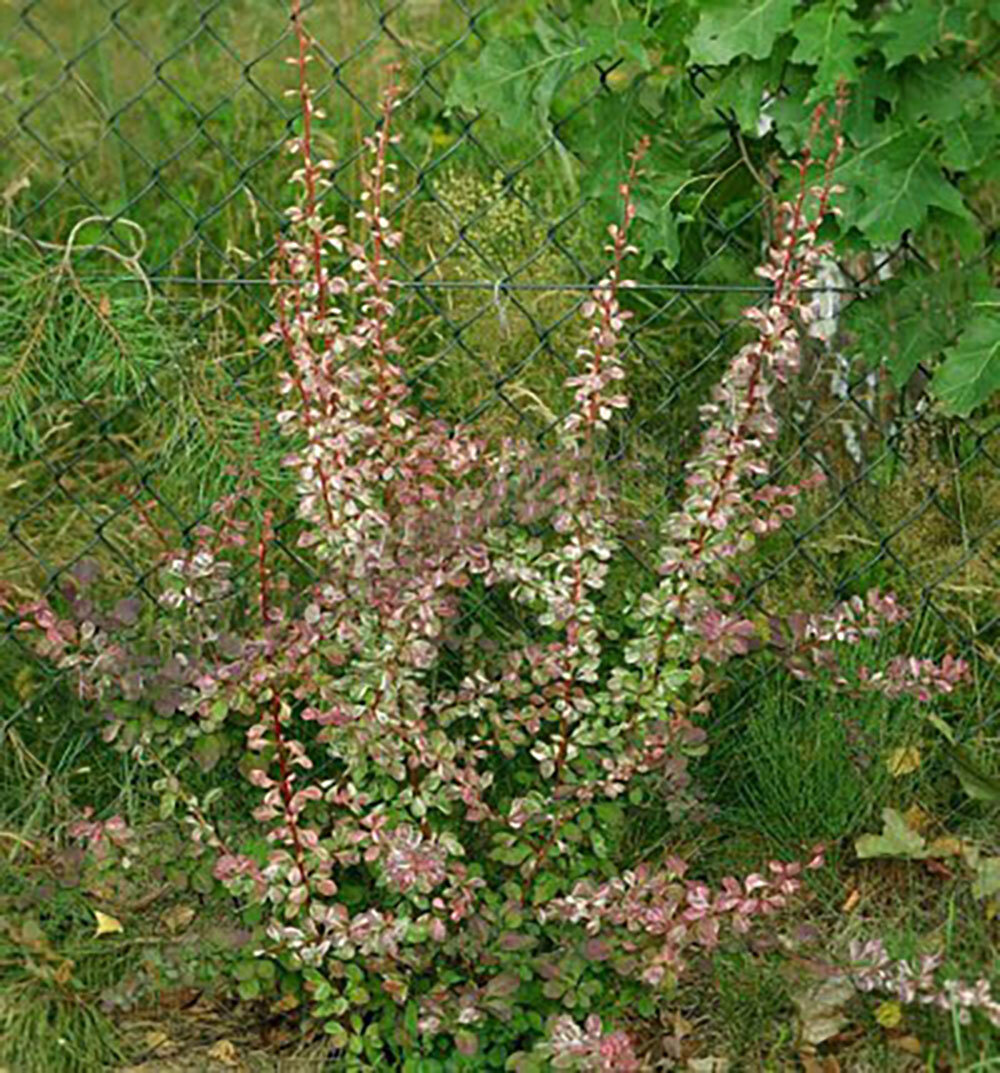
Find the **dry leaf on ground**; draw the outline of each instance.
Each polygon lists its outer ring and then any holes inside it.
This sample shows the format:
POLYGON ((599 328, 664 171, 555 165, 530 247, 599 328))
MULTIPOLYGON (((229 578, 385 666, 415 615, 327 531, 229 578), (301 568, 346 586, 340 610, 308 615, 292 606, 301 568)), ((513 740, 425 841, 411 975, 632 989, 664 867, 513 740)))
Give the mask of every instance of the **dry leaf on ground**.
POLYGON ((857 907, 861 899, 861 894, 859 889, 855 887, 851 891, 841 907, 841 913, 850 913, 857 907))
POLYGON ((213 1044, 207 1052, 208 1057, 227 1066, 234 1067, 239 1066, 239 1058, 236 1046, 229 1039, 222 1039, 213 1044))
POLYGON ((855 994, 855 987, 846 977, 834 976, 819 983, 792 991, 790 996, 797 1010, 800 1035, 800 1039, 803 1043, 815 1046, 837 1035, 848 1022, 842 1008, 855 994))
POLYGON ((163 912, 160 917, 161 923, 172 933, 176 934, 185 930, 194 919, 196 912, 193 907, 182 905, 175 905, 163 912))
POLYGON ((801 1053, 799 1057, 804 1073, 841 1073, 841 1067, 838 1059, 833 1056, 819 1056, 806 1053, 801 1053))
POLYGON ((889 1046, 893 1048, 918 1057, 922 1054, 923 1048, 921 1042, 917 1037, 910 1035, 903 1036, 891 1036, 888 1040, 889 1046))
POLYGON ((916 747, 896 748, 888 753, 886 760, 886 767, 891 776, 898 778, 916 771, 921 767, 921 753, 916 747))
POLYGON ((175 1050, 176 1046, 174 1042, 168 1034, 161 1030, 152 1030, 143 1037, 143 1042, 146 1048, 151 1052, 161 1052, 175 1050))

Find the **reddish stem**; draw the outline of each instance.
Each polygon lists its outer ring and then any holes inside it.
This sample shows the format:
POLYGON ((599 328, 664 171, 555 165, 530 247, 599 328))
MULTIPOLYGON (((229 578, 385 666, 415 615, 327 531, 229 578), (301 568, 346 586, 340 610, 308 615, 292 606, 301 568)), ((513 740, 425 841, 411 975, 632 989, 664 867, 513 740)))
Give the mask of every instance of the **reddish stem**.
POLYGON ((302 885, 305 891, 305 905, 307 908, 312 898, 304 852, 301 842, 298 824, 292 806, 292 796, 288 758, 288 752, 281 723, 281 698, 275 693, 272 698, 271 714, 280 774, 279 789, 283 802, 285 821, 291 836, 296 864, 300 873, 302 885))
MULTIPOLYGON (((298 62, 299 92, 303 118, 303 133, 301 142, 306 194, 306 220, 312 219, 317 213, 316 183, 316 170, 312 156, 312 123, 313 109, 307 74, 309 40, 302 23, 300 5, 300 0, 293 0, 292 15, 299 46, 298 62)), ((320 230, 311 228, 312 238, 312 254, 318 292, 319 315, 321 319, 325 317, 327 306, 327 282, 322 263, 323 245, 323 236, 320 230)))
MULTIPOLYGON (((298 392, 302 409, 302 418, 310 444, 316 443, 317 438, 310 410, 310 398, 295 361, 296 345, 289 326, 284 295, 276 288, 278 308, 278 324, 282 339, 289 354, 291 369, 289 375, 298 392)), ((333 531, 335 525, 329 486, 329 479, 321 460, 317 458, 315 464, 321 487, 323 502, 328 524, 333 531)), ((276 270, 272 266, 272 283, 275 284, 276 270)), ((279 246, 283 249, 282 241, 279 236, 279 246)))
MULTIPOLYGON (((795 296, 803 270, 801 264, 796 265, 796 237, 802 225, 806 201, 809 193, 808 172, 813 163, 811 146, 817 135, 824 110, 820 105, 814 112, 811 135, 798 164, 800 186, 786 234, 791 237, 785 253, 781 271, 774 283, 773 303, 791 309, 793 302, 787 295, 795 296)), ((768 355, 776 343, 775 337, 769 334, 760 341, 747 391, 748 412, 742 423, 728 435, 730 446, 740 443, 746 438, 756 411, 757 395, 768 355)), ((834 147, 826 159, 823 191, 820 196, 815 219, 808 229, 808 233, 815 237, 826 211, 833 168, 839 155, 840 143, 835 139, 834 147)), ((707 513, 709 519, 715 513, 727 488, 739 455, 731 446, 707 513)), ((690 545, 690 555, 693 560, 700 558, 712 529, 709 521, 701 522, 700 531, 690 545)), ((839 127, 839 120, 845 98, 838 96, 838 117, 830 122, 836 132, 839 127)))

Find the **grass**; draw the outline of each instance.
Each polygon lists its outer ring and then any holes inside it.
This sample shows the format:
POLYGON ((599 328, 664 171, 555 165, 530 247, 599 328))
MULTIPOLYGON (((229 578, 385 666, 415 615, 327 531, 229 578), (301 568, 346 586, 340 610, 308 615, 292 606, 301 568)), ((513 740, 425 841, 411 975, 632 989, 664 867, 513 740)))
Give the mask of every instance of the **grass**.
MULTIPOLYGON (((7 51, 0 55, 0 79, 9 89, 0 106, 14 180, 5 193, 6 224, 38 238, 62 244, 85 214, 124 215, 143 235, 143 266, 155 276, 157 301, 148 317, 142 279, 101 253, 76 253, 63 269, 60 254, 12 241, 2 250, 0 450, 0 511, 11 527, 0 538, 0 576, 49 580, 86 549, 125 582, 142 575, 136 550, 150 543, 127 499, 135 488, 158 503, 158 523, 184 531, 226 485, 225 467, 253 456, 269 482, 280 481, 281 444, 256 434, 273 410, 274 360, 252 344, 265 321, 261 288, 202 285, 201 280, 267 275, 255 257, 268 245, 287 197, 285 155, 273 151, 291 129, 285 12, 266 0, 233 0, 196 19, 190 5, 137 0, 111 17, 106 7, 48 0, 28 11, 0 14, 7 51), (159 273, 187 277, 190 283, 158 282, 159 273)), ((318 87, 329 115, 321 134, 322 150, 343 163, 333 194, 337 217, 354 227, 349 202, 357 193, 356 166, 350 151, 368 124, 385 62, 402 59, 402 81, 415 89, 406 106, 401 185, 417 184, 400 217, 409 237, 400 256, 427 283, 513 276, 515 284, 577 283, 600 228, 600 209, 575 212, 550 235, 546 227, 576 201, 576 180, 564 155, 548 148, 523 176, 497 189, 494 172, 517 168, 542 145, 487 121, 477 124, 475 144, 443 106, 443 87, 474 43, 448 50, 468 29, 462 6, 445 0, 415 0, 394 8, 384 34, 374 1, 330 0, 310 26, 330 62, 318 87)), ((430 405, 491 431, 543 431, 567 405, 562 383, 582 336, 572 312, 583 295, 562 291, 520 292, 499 301, 490 291, 407 291, 401 304, 402 330, 418 393, 430 405)), ((658 299, 636 298, 646 348, 669 356, 653 362, 637 351, 632 362, 643 432, 630 442, 629 496, 638 517, 662 507, 664 479, 654 440, 675 454, 692 429, 702 378, 686 373, 713 341, 693 303, 682 317, 663 317, 658 299)), ((120 250, 130 248, 137 232, 95 225, 81 232, 77 246, 102 241, 120 250)))
MULTIPOLYGON (((743 679, 717 698, 710 726, 712 748, 693 768, 715 811, 709 823, 688 829, 667 821, 655 801, 636 813, 627 835, 631 845, 653 857, 668 846, 690 852, 700 873, 713 877, 748 871, 769 855, 788 856, 821 838, 831 846, 831 865, 815 877, 811 922, 825 936, 820 958, 858 936, 885 935, 894 954, 905 957, 920 949, 945 950, 949 973, 974 977, 985 968, 996 974, 996 925, 969 893, 969 877, 957 869, 952 880, 927 874, 919 862, 855 860, 853 838, 879 829, 880 809, 920 804, 939 832, 974 839, 996 853, 995 814, 987 804, 967 801, 941 751, 941 741, 915 704, 834 700, 825 688, 766 675, 752 684, 743 679), (921 749, 921 770, 895 779, 884 764, 890 750, 912 746, 921 749), (843 911, 852 890, 862 891, 859 907, 843 911)), ((60 890, 39 926, 50 954, 39 979, 28 935, 10 941, 0 979, 3 1000, 0 1039, 10 1054, 36 1052, 40 1062, 108 1062, 118 1054, 142 1054, 141 1042, 117 1031, 124 1023, 114 1001, 140 1017, 149 997, 196 985, 218 994, 225 1019, 246 1014, 231 996, 232 953, 206 939, 201 955, 188 944, 134 945, 115 936, 92 938, 92 910, 103 903, 88 891, 60 890), (52 977, 69 960, 75 965, 70 989, 52 977), (59 1040, 72 1039, 74 1059, 59 1040)), ((107 750, 93 748, 95 725, 38 667, 26 666, 8 641, 0 668, 1 712, 27 701, 31 715, 15 724, 1 757, 0 829, 9 833, 0 887, 20 899, 26 875, 36 875, 64 842, 65 823, 87 803, 104 815, 120 810, 146 834, 155 857, 177 855, 181 848, 156 820, 152 773, 107 750), (25 845, 45 846, 41 865, 31 860, 25 845)), ((783 975, 773 951, 724 953, 682 985, 675 1001, 697 1027, 697 1054, 725 1054, 742 1070, 794 1069, 799 1021, 793 998, 800 986, 783 975)), ((855 1036, 826 1049, 861 1068, 906 1070, 908 1058, 895 1047, 902 1031, 922 1041, 925 1061, 947 1060, 955 1070, 985 1069, 1000 1057, 1000 1043, 990 1029, 952 1024, 933 1011, 907 1011, 895 1036, 874 1019, 877 1000, 860 999, 845 1010, 855 1036)), ((213 457, 208 445, 179 435, 174 418, 139 398, 131 417, 130 447, 145 456, 179 501, 192 506, 212 490, 213 457)), ((212 369, 190 364, 182 346, 158 367, 157 352, 148 354, 150 376, 160 375, 177 410, 187 403, 249 423, 249 410, 228 412, 212 386, 212 369)), ((197 902, 206 930, 223 926, 228 909, 199 888, 194 862, 170 869, 154 861, 131 881, 136 898, 166 881, 167 905, 197 902)), ((994 666, 987 646, 975 659, 978 685, 973 706, 936 705, 987 764, 995 763, 996 743, 975 731, 992 705, 994 666)), ((950 485, 962 500, 967 532, 986 528, 995 490, 982 461, 950 485)), ((926 483, 926 469, 914 463, 900 469, 892 498, 872 493, 867 502, 879 525, 894 526, 926 483)), ((925 614, 889 647, 934 653, 950 640, 937 619, 925 614)), ((963 545, 963 532, 938 525, 910 544, 911 555, 946 559, 963 545)), ((792 557, 765 590, 778 606, 798 595, 805 566, 792 557)), ((122 917, 130 934, 162 931, 163 902, 122 917)), ((65 555, 78 548, 88 518, 81 513, 65 538, 65 555)), ((961 602, 982 618, 989 613, 989 588, 961 602)), ((50 378, 46 391, 68 390, 75 372, 66 356, 66 376, 50 378)), ((31 410, 46 443, 49 415, 38 404, 31 410)), ((889 649, 858 651, 857 660, 878 663, 889 649)), ((893 573, 888 562, 880 583, 907 582, 907 573, 893 573)), ((242 797, 234 792, 226 802, 227 815, 238 816, 242 797)), ((500 613, 487 630, 502 634, 512 626, 500 613)), ((850 534, 854 516, 843 509, 833 517, 850 534)), ((115 403, 111 386, 94 395, 100 407, 115 403)), ((857 567, 820 547, 840 572, 857 567)), ((773 565, 784 556, 780 534, 770 549, 773 565)), ((59 317, 80 295, 61 292, 59 317)), ((258 370, 262 406, 271 371, 258 370)), ((105 493, 97 482, 89 493, 96 507, 105 493)), ((38 268, 26 278, 49 285, 38 268)), ((55 361, 62 333, 52 330, 55 361)), ((134 338, 155 329, 141 323, 134 338)))
POLYGON ((115 1026, 93 997, 119 976, 123 953, 93 938, 93 916, 81 891, 73 886, 69 874, 54 867, 46 848, 72 815, 72 800, 83 791, 101 807, 102 797, 122 776, 120 758, 105 753, 93 755, 94 765, 86 764, 80 726, 47 720, 47 705, 41 704, 28 723, 7 730, 0 756, 0 1001, 0 1066, 26 1073, 63 1069, 71 1073, 87 1073, 121 1060, 123 1053, 115 1026))
MULTIPOLYGON (((285 166, 278 148, 291 112, 282 95, 293 77, 283 62, 288 45, 285 7, 262 0, 235 0, 201 16, 179 0, 137 0, 111 17, 103 3, 81 6, 69 0, 49 0, 23 17, 12 8, 0 27, 9 46, 0 59, 0 78, 9 89, 0 107, 0 129, 5 130, 14 171, 32 182, 16 203, 15 220, 41 238, 62 233, 83 202, 97 203, 106 214, 126 213, 149 234, 147 264, 174 274, 230 275, 240 259, 231 251, 259 249, 260 228, 271 234, 284 198, 285 166), (67 72, 63 57, 75 58, 67 72)), ((435 52, 460 32, 467 20, 457 5, 436 2, 407 4, 391 19, 398 45, 379 33, 379 5, 365 0, 332 0, 310 27, 331 62, 338 65, 336 78, 321 86, 331 117, 327 141, 343 150, 357 143, 366 101, 375 101, 383 67, 393 58, 417 68, 421 56, 435 52)), ((339 179, 348 193, 355 189, 349 172, 339 179)))
MULTIPOLYGON (((695 770, 716 811, 708 828, 701 831, 699 860, 714 875, 741 874, 764 856, 789 856, 818 839, 827 843, 829 863, 811 882, 815 895, 806 922, 815 935, 798 955, 821 962, 856 938, 883 937, 892 956, 912 958, 925 952, 944 954, 944 976, 995 979, 1000 968, 994 904, 973 898, 969 873, 957 859, 945 860, 946 870, 935 872, 915 860, 858 860, 852 844, 859 835, 880 830, 881 808, 919 809, 929 837, 945 835, 978 843, 988 855, 1000 849, 996 834, 996 804, 969 800, 963 793, 922 708, 911 702, 888 702, 874 698, 835 701, 823 687, 765 675, 752 691, 743 682, 717 699, 709 752, 695 770), (922 764, 916 771, 892 772, 893 749, 917 749, 922 764)), ((714 1052, 732 1057, 739 1069, 780 1070, 794 1068, 801 1019, 790 1000, 817 978, 792 979, 765 953, 720 953, 710 973, 713 998, 700 1006, 711 1032, 719 1033, 714 1052)), ((899 1023, 885 1028, 874 1016, 885 996, 855 998, 843 1011, 845 1033, 819 1052, 837 1056, 844 1069, 987 1069, 1000 1064, 1000 1033, 982 1023, 966 1026, 936 1011, 905 1007, 899 1023), (920 1040, 921 1065, 899 1047, 920 1040)), ((976 713, 940 701, 933 707, 959 729, 974 722, 976 713)), ((984 743, 978 757, 994 762, 996 745, 984 743)), ((878 659, 882 652, 859 651, 857 661, 878 659)))
POLYGON ((20 987, 8 979, 4 999, 0 1001, 0 1059, 21 1073, 45 1073, 57 1069, 72 1073, 89 1073, 119 1061, 122 1055, 116 1033, 109 1018, 82 1001, 59 994, 44 984, 27 982, 20 987))
MULTIPOLYGON (((85 552, 100 560, 120 580, 132 580, 143 571, 138 561, 153 538, 135 511, 135 501, 155 500, 158 524, 177 532, 194 523, 231 482, 225 471, 249 457, 261 423, 271 411, 273 367, 266 361, 248 369, 249 356, 235 345, 233 319, 215 318, 196 340, 184 326, 196 303, 169 303, 83 283, 56 253, 17 242, 0 249, 0 373, 5 389, 0 401, 0 510, 7 523, 0 538, 0 574, 13 581, 54 575, 85 552)), ((275 443, 269 452, 254 452, 264 481, 280 481, 280 446, 275 443)))
MULTIPOLYGON (((156 1050, 149 1040, 168 1027, 171 1038, 202 1054, 203 1069, 212 1065, 203 1053, 227 1033, 238 1040, 245 1054, 260 1049, 260 1038, 236 1006, 231 980, 241 964, 257 967, 244 948, 252 932, 241 933, 230 902, 213 891, 209 859, 194 855, 183 831, 158 819, 151 784, 155 772, 97 743, 94 719, 57 686, 33 707, 31 716, 7 728, 0 756, 0 1067, 19 1073, 85 1073, 114 1068, 156 1050), (87 804, 101 817, 119 812, 137 833, 127 868, 100 869, 86 860, 66 831, 87 804), (123 928, 119 934, 96 935, 97 911, 113 917, 123 928), (199 994, 207 996, 201 1006, 185 1015, 183 1006, 199 994)), ((282 994, 275 979, 261 992, 264 999, 273 988, 273 1000, 282 994)), ((241 813, 240 793, 228 802, 234 817, 241 813)), ((0 682, 5 682, 12 667, 8 659, 0 665, 0 682)), ((254 1068, 274 1068, 258 1056, 254 1068)), ((304 1061, 294 1068, 313 1068, 304 1061)))
MULTIPOLYGON (((858 996, 835 1008, 842 1021, 839 1032, 812 1053, 800 1043, 808 997, 825 977, 807 969, 843 955, 852 940, 881 937, 894 958, 941 953, 944 977, 997 980, 1000 970, 996 900, 974 898, 971 872, 958 857, 945 858, 937 871, 920 861, 858 858, 853 842, 861 835, 880 831, 883 807, 914 815, 927 836, 977 843, 984 855, 998 854, 997 802, 972 800, 963 792, 940 735, 927 720, 930 713, 944 718, 969 744, 982 768, 996 770, 996 739, 976 729, 985 712, 960 696, 927 706, 873 697, 848 698, 819 684, 790 682, 785 675, 760 673, 753 682, 739 676, 716 697, 708 723, 710 748, 692 767, 696 783, 706 791, 707 821, 671 823, 653 801, 631 811, 625 856, 645 852, 651 860, 671 850, 691 859, 698 874, 718 881, 723 875, 745 875, 769 857, 790 858, 817 841, 826 843, 828 864, 809 880, 813 896, 800 922, 781 930, 776 944, 721 951, 683 980, 666 1009, 683 1016, 698 1041, 697 1055, 725 1055, 733 1068, 765 1072, 797 1069, 803 1053, 846 1070, 982 1070, 1000 1067, 1000 1033, 981 1020, 966 1026, 938 1011, 905 1006, 894 1021, 890 995, 858 996), (892 770, 896 749, 916 750, 921 764, 914 770, 892 770), (875 1018, 887 1008, 888 1026, 875 1018)), ((944 637, 917 622, 888 644, 860 645, 850 663, 878 663, 892 650, 932 651, 944 637)), ((989 660, 979 661, 980 699, 996 697, 989 660)))
MULTIPOLYGON (((269 482, 281 481, 278 443, 257 444, 258 422, 272 411, 275 361, 251 342, 263 316, 252 295, 231 299, 212 286, 167 286, 148 312, 141 283, 100 284, 91 277, 107 268, 88 256, 61 271, 59 254, 10 241, 0 249, 0 512, 0 579, 44 579, 86 551, 103 559, 113 581, 131 582, 153 549, 121 489, 138 485, 182 531, 227 484, 225 466, 251 456, 269 482)), ((203 869, 155 813, 154 773, 96 744, 94 719, 5 638, 0 652, 0 1063, 14 1071, 97 1069, 151 1052, 147 1039, 121 1031, 130 1016, 165 1019, 166 998, 191 987, 217 996, 220 1020, 191 1045, 191 1068, 207 1068, 207 1040, 262 1015, 260 1005, 233 1005, 231 978, 244 955, 232 947, 233 908, 211 893, 203 869), (151 852, 118 892, 52 881, 69 822, 84 805, 126 815, 151 852), (164 897, 121 913, 125 934, 93 937, 93 912, 112 892, 134 905, 164 885, 164 897), (166 936, 162 914, 175 907, 197 908, 192 930, 166 936)), ((0 81, 13 89, 0 105, 0 127, 11 131, 12 176, 32 183, 4 198, 8 222, 59 242, 92 206, 136 220, 148 238, 148 265, 197 280, 260 271, 251 254, 265 246, 284 200, 285 160, 266 157, 288 118, 279 94, 289 83, 282 45, 251 69, 259 91, 243 81, 242 62, 279 42, 285 22, 279 6, 251 0, 223 5, 198 24, 185 3, 132 0, 119 25, 159 59, 177 51, 157 72, 119 29, 83 56, 58 92, 18 119, 63 72, 53 48, 24 24, 0 61, 0 81), (69 159, 76 190, 62 182, 69 159)), ((885 935, 894 955, 941 949, 956 976, 998 975, 996 921, 957 866, 950 880, 914 861, 857 861, 852 839, 877 829, 881 808, 921 805, 937 832, 969 838, 996 854, 995 807, 965 798, 934 734, 915 705, 835 700, 822 688, 767 676, 719 695, 710 725, 712 749, 693 766, 714 811, 708 822, 686 827, 669 822, 657 801, 637 811, 625 838, 651 857, 682 842, 704 875, 737 873, 821 839, 831 845, 831 866, 816 876, 809 920, 823 937, 819 958, 859 935, 885 935), (885 756, 904 746, 921 750, 920 771, 893 778, 885 756)), ((979 728, 995 708, 999 475, 987 453, 990 435, 948 426, 862 479, 843 460, 842 445, 813 436, 840 481, 805 505, 797 522, 762 548, 757 564, 760 601, 779 610, 878 584, 899 589, 905 602, 935 601, 903 640, 929 653, 975 633, 976 691, 967 710, 942 708, 984 764, 997 767, 997 742, 979 728)), ((540 290, 520 293, 406 292, 402 327, 418 391, 428 405, 494 433, 546 427, 566 403, 561 383, 580 338, 573 292, 540 290)), ((574 200, 573 183, 560 156, 547 153, 520 185, 500 182, 426 87, 408 107, 405 179, 422 168, 424 185, 405 210, 408 264, 434 266, 427 280, 469 281, 507 276, 530 285, 577 283, 577 271, 524 200, 553 220, 574 200), (524 252, 545 252, 521 268, 524 252)), ((697 406, 722 358, 702 361, 744 298, 692 303, 637 296, 639 348, 629 356, 636 409, 622 452, 635 464, 626 489, 633 515, 656 519, 690 450, 697 406)), ((686 1036, 695 1056, 722 1055, 738 1070, 786 1070, 798 1062, 796 989, 775 953, 747 948, 702 965, 671 1000, 695 1029, 686 1036)), ((825 1047, 847 1069, 943 1068, 968 1073, 1000 1066, 997 1032, 949 1022, 933 1011, 906 1011, 899 1029, 875 1021, 876 1001, 856 1000, 848 1011, 854 1035, 825 1047), (896 1046, 902 1032, 923 1041, 918 1064, 896 1046)), ((368 119, 361 103, 375 99, 380 65, 397 51, 372 34, 375 7, 359 0, 331 0, 314 32, 343 67, 329 86, 331 151, 355 144, 368 119)), ((413 0, 393 16, 408 64, 402 78, 415 85, 424 59, 462 31, 465 18, 456 4, 413 0)), ((48 0, 31 15, 59 53, 75 55, 109 26, 106 6, 48 0)), ((524 159, 532 148, 520 137, 479 127, 499 162, 524 159)), ((559 241, 582 256, 596 231, 586 214, 560 227, 559 241)), ((711 268, 717 283, 742 278, 743 262, 735 253, 711 268)), ((282 1047, 250 1054, 252 1067, 280 1068, 282 1047)), ((245 802, 235 789, 221 806, 235 823, 245 802)), ((357 192, 351 167, 336 178, 346 198, 357 192)), ((510 623, 495 609, 487 630, 503 633, 510 623)), ((437 73, 443 85, 461 50, 437 73)), ((646 580, 640 567, 621 582, 646 580)))
POLYGON ((731 749, 735 754, 730 760, 738 773, 737 802, 732 812, 733 822, 761 832, 778 844, 793 845, 844 837, 875 817, 892 783, 883 761, 891 745, 908 740, 906 735, 888 733, 884 711, 877 705, 866 705, 868 713, 830 711, 821 689, 797 690, 784 683, 762 690, 746 718, 743 730, 720 751, 725 759, 731 749))

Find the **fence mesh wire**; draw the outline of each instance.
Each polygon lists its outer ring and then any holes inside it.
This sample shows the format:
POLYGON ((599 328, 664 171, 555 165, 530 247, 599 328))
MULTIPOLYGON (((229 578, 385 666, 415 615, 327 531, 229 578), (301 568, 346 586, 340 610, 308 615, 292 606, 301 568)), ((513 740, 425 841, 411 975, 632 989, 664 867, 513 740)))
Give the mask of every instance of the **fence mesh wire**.
MULTIPOLYGON (((0 426, 6 458, 0 502, 0 579, 51 588, 82 557, 103 556, 131 585, 144 586, 148 567, 135 542, 138 514, 153 508, 185 533, 199 521, 216 487, 199 473, 231 463, 268 422, 274 356, 247 341, 267 320, 267 270, 288 195, 285 144, 295 127, 287 4, 274 0, 21 0, 0 10, 0 137, 5 261, 25 289, 47 280, 33 305, 8 287, 1 306, 6 397, 26 399, 0 426), (31 371, 56 343, 83 349, 55 371, 31 371), (141 325, 148 306, 166 326, 162 334, 141 325)), ((357 200, 358 145, 374 124, 381 73, 389 62, 402 64, 401 197, 394 210, 409 235, 392 269, 402 288, 401 318, 411 374, 422 404, 451 418, 544 435, 558 418, 558 384, 573 367, 580 302, 601 271, 599 215, 579 190, 572 126, 615 90, 615 64, 596 65, 576 79, 572 105, 529 144, 502 135, 489 118, 445 107, 449 80, 499 30, 503 6, 483 0, 317 0, 306 8, 319 59, 318 97, 329 116, 324 153, 336 161, 330 195, 346 220, 357 200)), ((1000 444, 994 425, 942 418, 918 391, 896 392, 842 349, 814 346, 803 387, 788 402, 788 428, 778 475, 816 464, 829 475, 828 492, 790 527, 788 538, 747 577, 746 599, 760 609, 809 589, 822 603, 871 583, 903 584, 907 601, 955 651, 978 659, 980 726, 991 720, 1000 512, 1000 444)), ((767 229, 767 198, 734 219, 708 202, 698 223, 701 253, 694 262, 639 278, 628 356, 638 400, 609 453, 630 468, 637 534, 670 504, 697 433, 696 408, 739 339, 740 309, 760 291, 753 273, 767 229)), ((841 267, 842 306, 880 285, 889 265, 921 271, 921 251, 906 243, 875 262, 841 267)), ((8 728, 45 697, 39 684, 1 702, 8 728)), ((29 661, 9 622, 0 658, 29 661)), ((707 152, 706 165, 733 159, 731 145, 707 152)), ((692 103, 704 74, 691 72, 692 103)))

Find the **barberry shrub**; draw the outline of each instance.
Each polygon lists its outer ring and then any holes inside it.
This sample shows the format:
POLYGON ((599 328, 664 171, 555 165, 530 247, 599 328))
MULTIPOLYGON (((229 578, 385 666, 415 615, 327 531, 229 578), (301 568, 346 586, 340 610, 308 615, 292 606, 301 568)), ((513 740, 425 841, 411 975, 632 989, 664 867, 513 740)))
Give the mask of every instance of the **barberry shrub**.
POLYGON ((633 574, 630 587, 608 586, 609 571, 624 558, 614 483, 600 464, 609 427, 626 412, 624 270, 645 143, 637 146, 620 188, 622 217, 608 228, 609 267, 580 311, 590 324, 577 373, 566 381, 570 407, 547 451, 511 440, 493 443, 428 417, 410 397, 404 349, 393 329, 392 253, 402 238, 391 220, 398 87, 390 83, 366 155, 358 239, 324 211, 330 162, 314 156, 315 126, 323 117, 309 86, 310 40, 296 12, 301 130, 291 142, 298 191, 273 267, 274 323, 264 337, 287 355, 278 416, 297 490, 297 518, 277 534, 289 506, 253 482, 252 470, 153 575, 158 607, 151 618, 130 598, 101 611, 85 565, 64 586, 65 613, 46 598, 17 605, 18 629, 62 668, 105 718, 104 739, 159 767, 164 816, 178 808, 238 905, 257 905, 269 922, 261 955, 299 973, 344 1068, 417 1068, 420 1056, 448 1056, 449 1068, 638 1070, 627 1018, 675 980, 690 959, 785 909, 823 858, 820 846, 710 890, 675 853, 653 861, 622 861, 619 849, 631 806, 650 799, 674 816, 696 807, 687 758, 703 749, 709 692, 719 665, 764 649, 797 676, 821 674, 840 687, 929 696, 961 682, 964 663, 905 660, 850 676, 835 653, 904 616, 892 597, 873 592, 828 610, 760 624, 739 613, 737 564, 788 517, 814 478, 786 487, 767 482, 767 457, 780 430, 774 396, 796 373, 813 271, 826 251, 817 235, 834 193, 830 178, 841 144, 837 117, 816 109, 814 136, 828 123, 833 147, 825 158, 800 157, 798 190, 780 208, 781 225, 759 274, 771 285, 767 302, 746 312, 755 336, 730 362, 703 413, 705 433, 687 469, 686 490, 661 530, 656 577, 633 574), (252 815, 263 836, 211 813, 235 777, 245 777, 260 796, 252 815), (485 629, 479 609, 490 603, 520 610, 517 629, 485 629), (195 761, 217 783, 196 796, 184 777, 195 761), (300 567, 286 575, 279 568, 280 547, 294 534, 300 567))

